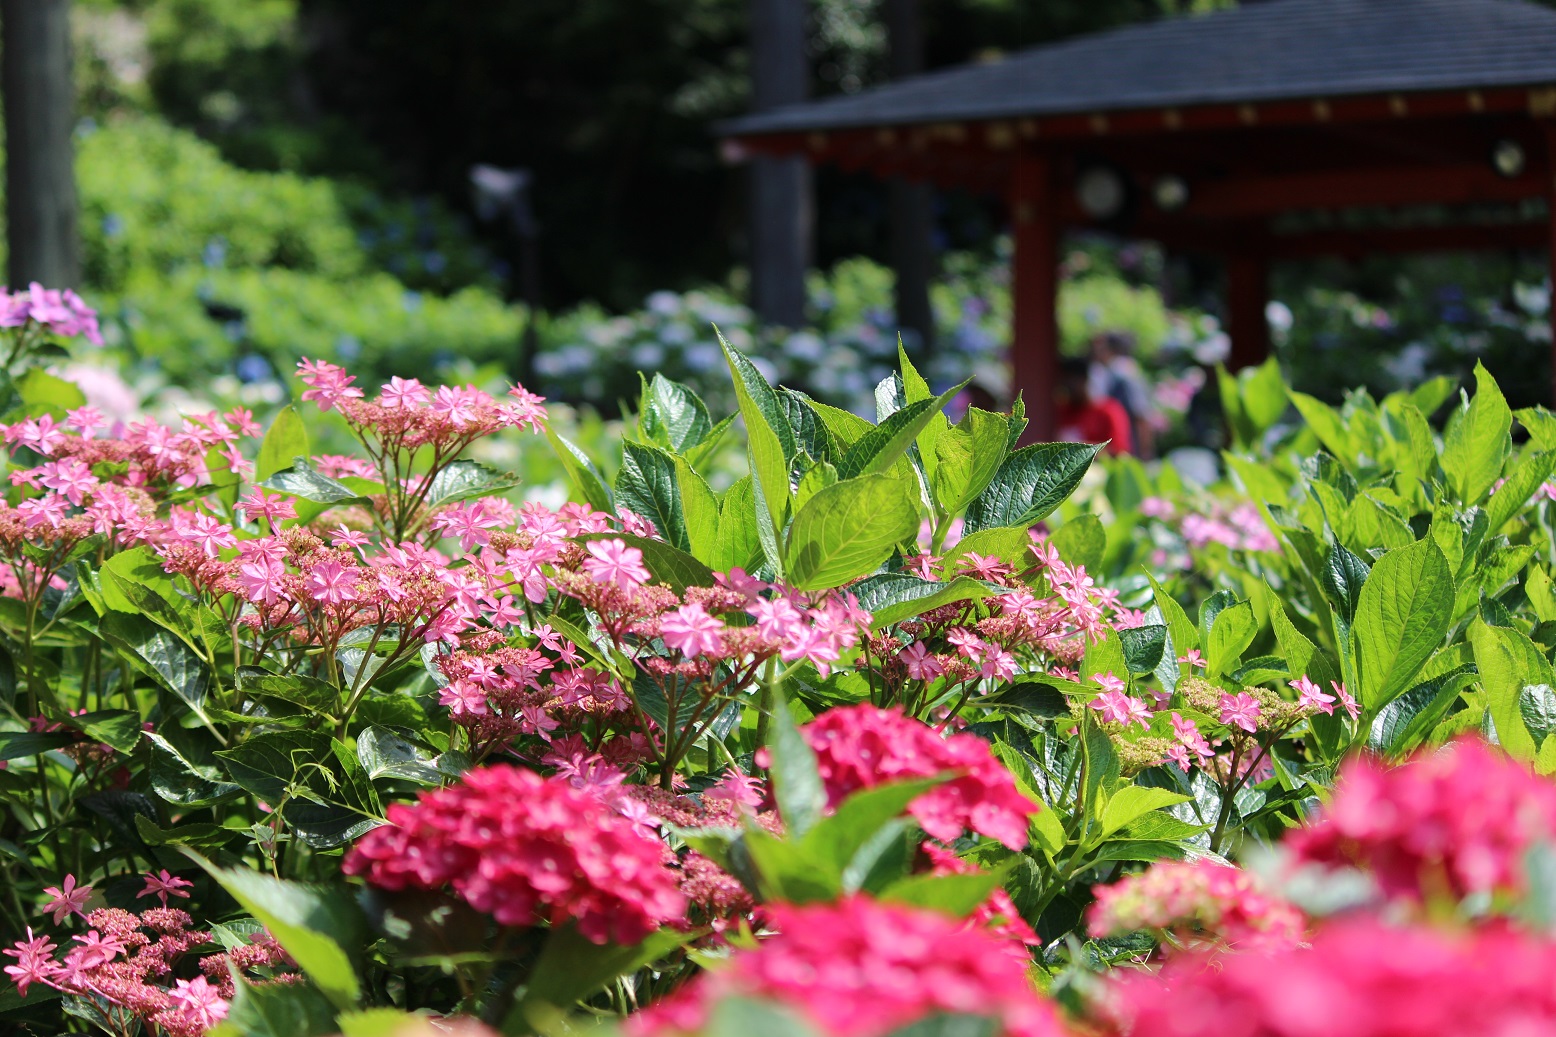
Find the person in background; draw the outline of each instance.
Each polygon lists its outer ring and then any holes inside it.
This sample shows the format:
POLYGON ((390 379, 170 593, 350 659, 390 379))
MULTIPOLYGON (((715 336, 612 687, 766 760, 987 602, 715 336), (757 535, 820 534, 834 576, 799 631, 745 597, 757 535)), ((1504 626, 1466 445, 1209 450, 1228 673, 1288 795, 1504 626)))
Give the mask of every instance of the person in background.
POLYGON ((1133 453, 1145 458, 1154 456, 1155 423, 1157 416, 1148 383, 1140 366, 1134 356, 1135 340, 1128 332, 1113 331, 1096 335, 1091 342, 1090 390, 1094 397, 1110 397, 1120 404, 1128 416, 1132 433, 1133 453))
POLYGON ((1081 358, 1061 358, 1056 393, 1056 420, 1057 438, 1062 441, 1096 443, 1106 442, 1108 452, 1115 455, 1132 452, 1133 436, 1129 415, 1116 399, 1105 395, 1093 397, 1089 387, 1089 364, 1081 358))

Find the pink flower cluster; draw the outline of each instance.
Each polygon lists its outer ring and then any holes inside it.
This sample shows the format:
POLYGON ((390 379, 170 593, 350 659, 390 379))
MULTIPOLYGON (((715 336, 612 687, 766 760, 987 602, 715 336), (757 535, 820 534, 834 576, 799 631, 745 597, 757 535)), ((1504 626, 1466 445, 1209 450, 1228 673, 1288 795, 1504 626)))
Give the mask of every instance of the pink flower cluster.
POLYGON ((627 1028, 632 1037, 664 1037, 694 1033, 705 1024, 711 1006, 724 996, 769 999, 799 1015, 826 1037, 876 1037, 935 1014, 969 1014, 998 1020, 1000 1037, 1057 1037, 1064 1031, 1051 1006, 1037 995, 1022 963, 1006 952, 1001 941, 946 914, 854 896, 835 903, 801 906, 773 904, 768 910, 777 933, 749 950, 736 951, 725 965, 704 974, 668 1000, 628 1019, 627 1028))
POLYGON ((1314 938, 1310 948, 1289 948, 1268 953, 1192 954, 1173 957, 1161 973, 1135 971, 1114 982, 1106 1003, 1116 1033, 1137 1037, 1441 1037, 1472 1034, 1523 1037, 1556 1032, 1556 944, 1496 924, 1459 934, 1422 927, 1393 928, 1375 919, 1360 918, 1327 925, 1314 938))
POLYGON ((624 818, 598 798, 557 779, 512 766, 501 765, 469 771, 457 785, 422 794, 414 804, 394 804, 387 809, 388 825, 369 832, 348 852, 341 870, 387 890, 437 889, 449 884, 472 905, 507 926, 560 925, 575 920, 581 933, 593 942, 637 943, 660 926, 683 919, 687 904, 667 863, 668 848, 649 831, 624 818))
MULTIPOLYGON (((1081 566, 1067 565, 1041 531, 1030 532, 1029 553, 1016 563, 967 551, 949 566, 939 558, 922 553, 907 560, 907 569, 924 579, 967 576, 1004 589, 975 605, 957 602, 927 611, 869 639, 864 663, 888 689, 874 701, 901 705, 913 716, 927 715, 949 721, 954 711, 941 693, 959 688, 966 697, 991 689, 1023 672, 1052 671, 1057 677, 1081 659, 1087 644, 1100 639, 1106 631, 1141 625, 1145 614, 1121 606, 1118 591, 1101 585, 1081 566)), ((1128 707, 1122 697, 1116 707, 1128 707)))
POLYGON ((415 379, 391 378, 374 401, 366 401, 363 390, 354 385, 355 377, 332 363, 305 359, 298 364, 298 375, 308 387, 301 398, 316 403, 322 411, 338 410, 355 428, 369 430, 396 449, 414 450, 424 446, 457 451, 476 439, 504 428, 528 425, 538 431, 545 421, 543 399, 518 386, 509 391, 511 402, 500 402, 475 387, 442 386, 433 391, 415 379))
POLYGON ((853 792, 887 783, 952 773, 957 776, 921 795, 909 805, 909 812, 932 838, 950 842, 969 828, 1017 850, 1027 845, 1029 816, 1041 808, 1019 791, 1010 772, 994 757, 987 742, 971 734, 945 735, 896 711, 863 704, 827 710, 800 730, 815 754, 830 806, 835 806, 853 792))
POLYGON ((1189 944, 1202 943, 1208 938, 1240 950, 1270 950, 1295 946, 1302 940, 1306 926, 1304 915, 1288 902, 1266 891, 1257 878, 1239 868, 1207 861, 1186 862, 1164 861, 1113 884, 1094 888, 1096 900, 1088 910, 1088 925, 1093 937, 1107 937, 1143 930, 1164 931, 1189 944))
POLYGON ((1318 820, 1289 834, 1284 844, 1297 864, 1359 868, 1371 874, 1386 897, 1425 900, 1441 896, 1458 899, 1469 893, 1523 889, 1523 857, 1532 844, 1556 837, 1556 784, 1528 773, 1523 767, 1475 738, 1462 738, 1440 751, 1423 754, 1404 766, 1390 767, 1365 757, 1351 761, 1342 771, 1332 800, 1318 820))
POLYGON ((102 1014, 108 1032, 122 1031, 103 1011, 103 1004, 126 1010, 151 1028, 173 1037, 198 1037, 226 1017, 234 990, 233 971, 264 970, 247 978, 252 983, 289 983, 299 979, 294 963, 268 933, 223 953, 206 955, 197 959, 201 974, 187 979, 176 974, 193 951, 211 943, 211 933, 195 929, 189 913, 165 906, 167 896, 187 897, 191 883, 164 872, 146 876, 146 887, 139 896, 156 895, 164 904, 135 913, 116 908, 83 909, 93 890, 67 875, 61 886, 46 889, 52 899, 43 909, 58 925, 78 915, 89 928, 84 934, 72 936, 63 953, 52 937, 35 935, 29 927, 26 938, 0 953, 13 960, 3 968, 24 998, 34 983, 82 998, 85 1007, 102 1014))
POLYGON ((26 291, 9 292, 0 286, 0 327, 12 328, 23 327, 32 323, 55 335, 66 338, 83 336, 94 345, 103 345, 96 312, 85 304, 73 291, 47 289, 34 281, 26 291))

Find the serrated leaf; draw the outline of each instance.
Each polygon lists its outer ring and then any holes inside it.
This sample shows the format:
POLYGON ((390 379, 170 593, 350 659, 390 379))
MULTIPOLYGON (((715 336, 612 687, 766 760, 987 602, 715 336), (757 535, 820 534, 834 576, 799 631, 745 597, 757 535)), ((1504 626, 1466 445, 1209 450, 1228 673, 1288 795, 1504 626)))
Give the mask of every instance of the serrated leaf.
POLYGON ((1009 434, 1009 423, 1005 416, 973 407, 956 425, 946 427, 937 437, 930 450, 936 461, 931 476, 931 488, 936 501, 949 514, 956 514, 969 505, 992 481, 1006 457, 1009 434))
POLYGON ((1356 695, 1369 712, 1375 711, 1410 686, 1411 680, 1443 640, 1453 619, 1454 583, 1445 557, 1429 537, 1407 548, 1390 551, 1375 565, 1359 594, 1352 631, 1356 650, 1356 695))
POLYGON ((1049 540, 1059 551, 1062 558, 1071 565, 1079 565, 1094 571, 1101 566, 1107 547, 1107 534, 1100 520, 1094 515, 1085 513, 1066 521, 1053 530, 1049 540))
POLYGON ((628 442, 623 445, 623 456, 614 487, 614 499, 619 507, 627 508, 652 522, 658 534, 682 552, 690 549, 675 461, 672 455, 656 447, 628 442))
POLYGON ((343 504, 368 505, 370 501, 343 484, 318 472, 305 457, 295 457, 290 467, 279 471, 259 484, 265 488, 284 493, 316 503, 332 506, 343 504))
POLYGON ((909 403, 893 413, 850 447, 837 466, 840 478, 849 479, 862 475, 887 472, 913 446, 921 432, 963 386, 965 382, 936 398, 909 403))
POLYGON ((786 575, 794 586, 803 590, 825 590, 875 571, 891 554, 897 545, 915 536, 921 521, 910 482, 876 474, 837 483, 818 491, 796 515, 789 530, 784 554, 786 575))
POLYGON ((785 523, 790 493, 789 470, 797 449, 793 433, 783 408, 770 386, 749 359, 729 345, 720 333, 719 340, 731 372, 740 412, 746 426, 753 476, 759 481, 773 527, 781 530, 785 523))
POLYGON ((656 373, 644 392, 641 419, 645 435, 676 453, 682 453, 699 444, 709 435, 713 426, 708 410, 699 396, 687 386, 656 373))
POLYGON ((309 457, 312 453, 306 426, 292 405, 288 405, 277 413, 261 442, 255 465, 255 479, 262 483, 291 464, 294 457, 309 457))
POLYGON ((969 505, 964 520, 964 530, 968 532, 999 526, 1028 526, 1047 516, 1074 491, 1101 447, 1097 445, 1069 443, 1035 444, 1016 450, 1003 461, 990 483, 969 505))
POLYGON ((1441 465, 1455 494, 1463 504, 1479 504, 1500 476, 1505 462, 1511 451, 1510 433, 1512 414, 1500 389, 1482 363, 1477 362, 1475 370, 1476 392, 1469 402, 1460 406, 1449 419, 1444 435, 1441 465))
POLYGON ((458 459, 447 464, 434 475, 425 500, 425 505, 430 509, 470 499, 498 494, 520 485, 520 479, 513 472, 503 472, 489 465, 466 459, 458 459))
POLYGON ((999 592, 978 581, 964 576, 946 582, 925 580, 906 573, 882 573, 867 578, 849 588, 863 609, 871 613, 873 629, 880 629, 947 604, 963 601, 977 601, 999 592))

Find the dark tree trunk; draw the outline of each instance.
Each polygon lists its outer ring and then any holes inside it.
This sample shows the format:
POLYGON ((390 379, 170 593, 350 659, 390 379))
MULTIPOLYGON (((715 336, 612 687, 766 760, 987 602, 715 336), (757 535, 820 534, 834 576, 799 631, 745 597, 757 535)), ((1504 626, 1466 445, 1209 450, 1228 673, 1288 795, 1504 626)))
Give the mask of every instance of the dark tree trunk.
POLYGON ((6 205, 9 281, 16 288, 35 280, 53 288, 78 287, 80 275, 76 191, 73 164, 74 87, 71 66, 69 0, 0 0, 0 60, 3 70, 6 171, 6 205))
MULTIPOLYGON (((895 305, 899 327, 916 332, 926 348, 933 345, 935 328, 929 293, 932 264, 933 195, 930 185, 893 177, 887 183, 890 226, 890 260, 895 276, 895 305)), ((924 47, 920 0, 885 0, 885 18, 889 44, 889 71, 893 79, 915 75, 923 70, 924 47)))
MULTIPOLYGON (((757 158, 752 160, 750 173, 752 305, 763 322, 799 328, 805 321, 805 271, 812 258, 812 174, 804 158, 757 158)), ((808 75, 805 26, 806 0, 751 0, 752 109, 757 112, 805 100, 808 75)))

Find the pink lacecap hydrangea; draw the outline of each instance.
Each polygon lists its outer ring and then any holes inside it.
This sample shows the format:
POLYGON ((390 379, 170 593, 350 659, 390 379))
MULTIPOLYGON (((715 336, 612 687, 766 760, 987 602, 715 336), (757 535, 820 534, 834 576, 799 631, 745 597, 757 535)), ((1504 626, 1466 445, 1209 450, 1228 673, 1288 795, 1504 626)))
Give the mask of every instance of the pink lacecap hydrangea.
POLYGON ((422 794, 414 804, 394 804, 387 811, 388 825, 369 832, 348 852, 342 870, 387 890, 436 889, 449 884, 473 906, 511 927, 576 921, 580 932, 592 941, 628 944, 640 941, 662 925, 684 918, 686 906, 674 872, 666 866, 667 847, 647 829, 633 824, 590 793, 519 767, 500 765, 469 771, 458 785, 422 794))
POLYGON ((1002 1037, 1056 1037, 1064 1032, 1052 1007, 1037 994, 1022 962, 1007 952, 1000 939, 947 914, 853 896, 831 904, 801 906, 774 904, 767 910, 777 933, 751 950, 737 951, 725 965, 701 976, 668 1000, 628 1019, 627 1030, 634 1037, 661 1037, 697 1031, 706 1021, 710 1007, 721 998, 732 996, 772 1000, 802 1017, 827 1037, 875 1037, 935 1014, 968 1014, 998 1019, 1002 1037))
POLYGON ((1538 1036, 1556 1031, 1556 944, 1497 924, 1454 935, 1425 927, 1393 928, 1374 918, 1362 917, 1328 925, 1314 937, 1311 947, 1263 953, 1190 954, 1173 958, 1162 972, 1118 973, 1106 1003, 1116 1031, 1133 1037, 1446 1037, 1450 1035, 1538 1036))
POLYGON ((1392 768, 1365 757, 1354 760, 1342 770, 1332 802, 1316 821, 1290 834, 1284 843, 1296 862, 1334 867, 1355 866, 1371 873, 1386 896, 1420 899, 1523 887, 1523 857, 1532 844, 1556 835, 1556 784, 1528 773, 1523 767, 1475 738, 1464 738, 1439 751, 1422 755, 1406 765, 1392 768))
POLYGON ((1204 937, 1214 937, 1238 950, 1271 949, 1294 946, 1302 940, 1306 924, 1303 914, 1287 901, 1267 891, 1254 876, 1240 868, 1208 861, 1185 862, 1160 861, 1141 873, 1093 890, 1097 898, 1086 914, 1092 936, 1102 937, 1149 929, 1173 931, 1195 943, 1204 937))
POLYGON ((828 710, 800 730, 815 754, 831 807, 855 791, 887 783, 956 772, 961 775, 921 795, 911 803, 908 810, 930 836, 943 841, 955 840, 968 828, 1018 850, 1027 844, 1028 817, 1040 808, 1018 790, 1010 773, 993 755, 985 741, 971 734, 942 735, 928 726, 897 711, 864 704, 828 710))
POLYGON ((103 345, 96 312, 82 301, 73 291, 47 289, 34 281, 26 291, 9 292, 0 287, 0 327, 21 327, 31 321, 63 337, 82 335, 95 345, 103 345))

